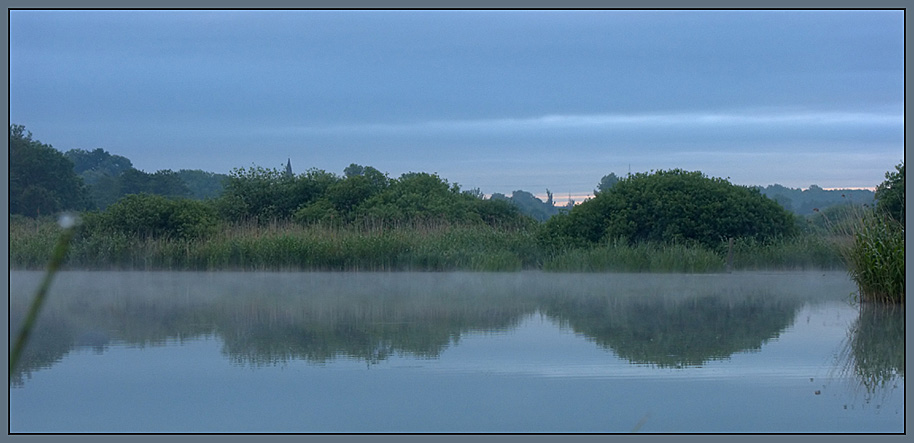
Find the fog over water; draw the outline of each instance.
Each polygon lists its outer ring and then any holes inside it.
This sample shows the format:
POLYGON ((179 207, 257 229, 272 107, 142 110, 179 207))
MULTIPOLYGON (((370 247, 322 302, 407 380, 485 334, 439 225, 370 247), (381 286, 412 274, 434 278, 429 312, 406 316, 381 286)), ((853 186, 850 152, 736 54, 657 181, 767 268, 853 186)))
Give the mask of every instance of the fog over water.
MULTIPOLYGON (((69 271, 58 275, 34 337, 11 383, 11 431, 23 432, 629 432, 647 416, 640 432, 896 432, 903 430, 904 322, 901 313, 853 305, 848 299, 855 287, 843 272, 739 272, 731 274, 569 274, 534 272, 498 273, 89 272, 69 271)), ((10 283, 11 330, 17 330, 41 272, 12 271, 10 283)))

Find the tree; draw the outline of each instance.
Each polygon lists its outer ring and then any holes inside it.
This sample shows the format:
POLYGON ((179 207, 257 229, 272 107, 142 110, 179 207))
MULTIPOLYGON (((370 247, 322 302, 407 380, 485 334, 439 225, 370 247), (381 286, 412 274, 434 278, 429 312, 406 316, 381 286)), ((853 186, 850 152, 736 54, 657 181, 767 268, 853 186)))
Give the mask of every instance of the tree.
MULTIPOLYGON (((392 223, 423 221, 431 221, 461 224, 476 224, 487 223, 491 225, 516 227, 527 226, 530 219, 522 214, 515 206, 496 199, 483 199, 477 190, 462 192, 459 185, 449 183, 435 174, 410 172, 390 181, 388 186, 352 207, 348 220, 365 220, 392 223)), ((354 175, 345 180, 378 176, 369 172, 374 169, 366 166, 362 172, 364 176, 354 175)), ((347 172, 355 174, 359 169, 351 168, 347 172)))
POLYGON ((374 187, 368 178, 362 175, 353 175, 346 178, 335 183, 328 188, 326 192, 327 198, 338 211, 344 212, 348 213, 361 203, 382 190, 381 188, 374 187))
POLYGON ((378 190, 383 190, 390 184, 390 180, 387 175, 381 172, 375 168, 370 166, 362 166, 354 163, 344 169, 344 174, 346 178, 361 176, 366 178, 373 189, 378 190))
POLYGON ((608 191, 620 180, 614 173, 610 173, 602 178, 597 188, 594 192, 596 194, 608 191))
POLYGON ((263 223, 290 219, 297 210, 310 204, 325 194, 329 187, 341 179, 335 175, 318 169, 312 169, 303 174, 289 178, 282 172, 257 166, 249 168, 235 168, 225 180, 223 193, 216 203, 223 216, 234 221, 253 220, 263 223))
POLYGON ((174 171, 168 170, 160 170, 152 174, 132 168, 119 175, 119 187, 120 195, 124 195, 145 193, 159 195, 167 197, 188 197, 192 194, 185 183, 174 171))
POLYGON ((227 175, 199 170, 192 170, 182 169, 177 172, 178 177, 182 180, 190 191, 193 198, 198 199, 218 198, 224 190, 224 182, 228 177, 227 175))
POLYGON ((904 187, 905 181, 904 162, 895 166, 896 172, 888 171, 885 175, 886 180, 881 183, 876 189, 877 208, 903 224, 905 221, 905 194, 904 187))
POLYGON ((508 200, 519 208, 521 212, 541 222, 547 220, 551 217, 558 214, 559 210, 552 203, 552 193, 547 190, 547 202, 544 202, 529 192, 521 190, 514 190, 512 195, 508 200))
POLYGON ((595 197, 572 208, 567 215, 561 215, 549 220, 546 227, 547 237, 560 237, 572 243, 594 243, 619 239, 631 242, 695 242, 708 246, 716 246, 724 239, 734 237, 752 237, 760 240, 794 233, 796 228, 793 215, 774 201, 760 194, 757 189, 734 185, 723 179, 706 177, 700 172, 675 170, 635 174, 620 180, 608 191, 598 193, 595 197))
POLYGON ((87 185, 94 184, 101 176, 110 176, 115 177, 128 170, 133 168, 131 161, 124 157, 117 155, 113 155, 100 148, 91 151, 76 149, 68 150, 64 155, 74 163, 74 171, 83 178, 87 185))
POLYGON ((9 127, 9 146, 10 174, 9 179, 10 213, 31 216, 48 215, 67 210, 84 210, 92 207, 86 186, 74 171, 73 163, 63 154, 52 147, 32 138, 32 134, 26 131, 24 126, 12 124, 9 127))

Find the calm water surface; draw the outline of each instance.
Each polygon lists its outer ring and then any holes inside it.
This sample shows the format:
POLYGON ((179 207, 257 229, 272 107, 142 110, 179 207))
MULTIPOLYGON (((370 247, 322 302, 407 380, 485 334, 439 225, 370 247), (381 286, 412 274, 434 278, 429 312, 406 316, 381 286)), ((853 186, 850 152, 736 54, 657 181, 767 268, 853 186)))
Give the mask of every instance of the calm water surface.
MULTIPOLYGON (((458 273, 246 273, 64 272, 56 279, 38 328, 10 387, 10 433, 202 432, 461 433, 904 433, 904 311, 851 304, 849 297, 856 289, 843 272, 760 272, 706 275, 648 274, 458 273)), ((10 271, 10 327, 17 331, 41 273, 10 271)))

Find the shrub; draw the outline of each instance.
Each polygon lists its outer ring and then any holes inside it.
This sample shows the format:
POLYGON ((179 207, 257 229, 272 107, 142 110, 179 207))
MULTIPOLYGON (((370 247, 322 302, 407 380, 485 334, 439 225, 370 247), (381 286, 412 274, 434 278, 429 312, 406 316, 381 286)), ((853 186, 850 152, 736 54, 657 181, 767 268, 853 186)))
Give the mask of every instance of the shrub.
POLYGON ((701 173, 675 170, 632 175, 619 181, 609 189, 575 207, 566 215, 555 216, 547 222, 545 238, 554 240, 564 238, 573 243, 579 240, 592 244, 607 240, 623 239, 631 243, 646 242, 677 243, 694 241, 706 247, 713 247, 726 238, 752 237, 762 240, 775 236, 793 234, 797 229, 793 215, 777 203, 761 194, 758 189, 734 185, 723 179, 706 177, 701 173))
POLYGON ((208 203, 194 200, 184 199, 171 200, 161 196, 146 194, 132 194, 125 197, 101 212, 87 214, 86 220, 87 228, 90 232, 117 233, 141 237, 160 237, 164 236, 187 239, 204 237, 214 232, 217 224, 217 216, 214 208, 208 203))

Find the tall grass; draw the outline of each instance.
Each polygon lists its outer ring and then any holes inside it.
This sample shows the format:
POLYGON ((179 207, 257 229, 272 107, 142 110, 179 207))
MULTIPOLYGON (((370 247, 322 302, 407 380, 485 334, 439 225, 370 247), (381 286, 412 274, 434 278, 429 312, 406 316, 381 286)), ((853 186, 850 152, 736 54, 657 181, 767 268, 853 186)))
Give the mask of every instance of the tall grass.
MULTIPOLYGON (((558 248, 546 247, 537 242, 535 229, 452 224, 445 222, 417 221, 397 224, 369 223, 357 225, 299 225, 291 223, 264 225, 244 223, 223 226, 216 234, 200 239, 137 236, 120 233, 81 233, 74 238, 68 256, 69 266, 86 269, 184 270, 280 270, 381 271, 422 270, 513 271, 528 269, 565 272, 719 272, 726 269, 728 251, 726 241, 718 248, 706 248, 699 245, 610 242, 591 247, 558 248)), ((735 238, 733 252, 733 270, 834 268, 842 264, 834 243, 819 235, 807 235, 764 242, 735 238)), ((38 269, 44 266, 60 229, 55 223, 22 218, 10 221, 10 258, 12 268, 38 269)))
MULTIPOLYGON (((830 236, 818 234, 806 234, 763 241, 752 238, 740 238, 734 240, 732 253, 735 268, 743 270, 780 269, 789 270, 824 269, 838 269, 844 265, 838 248, 830 236)), ((718 248, 722 254, 725 250, 725 244, 718 248)))
POLYGON ((652 243, 642 243, 631 245, 621 242, 609 242, 592 248, 577 248, 561 253, 545 262, 543 266, 543 270, 571 272, 604 272, 608 271, 625 272, 713 272, 722 271, 725 267, 724 259, 718 253, 696 245, 690 246, 678 244, 667 245, 652 243))
POLYGON ((846 215, 839 221, 826 220, 828 227, 836 234, 835 243, 851 277, 859 288, 859 301, 864 302, 895 303, 905 303, 905 288, 904 225, 889 216, 878 211, 865 208, 848 206, 846 215))
MULTIPOLYGON (((317 270, 350 271, 445 270, 512 271, 538 266, 540 260, 532 233, 521 229, 455 225, 443 223, 416 223, 391 226, 302 226, 289 223, 264 226, 245 224, 226 226, 218 234, 202 239, 147 237, 114 233, 97 234, 83 233, 75 238, 68 254, 68 265, 79 268, 100 269, 182 270, 317 270)), ((19 220, 11 228, 11 267, 33 269, 43 267, 54 245, 46 239, 58 234, 59 229, 47 223, 19 220)))

